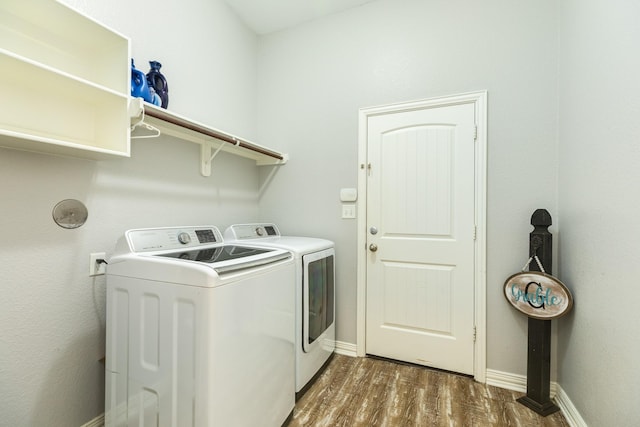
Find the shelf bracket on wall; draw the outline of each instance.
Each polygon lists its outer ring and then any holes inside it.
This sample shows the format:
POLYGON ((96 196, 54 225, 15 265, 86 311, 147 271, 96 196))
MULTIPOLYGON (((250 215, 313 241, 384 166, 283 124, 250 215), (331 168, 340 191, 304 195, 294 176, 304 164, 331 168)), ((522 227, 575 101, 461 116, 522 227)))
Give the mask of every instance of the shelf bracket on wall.
MULTIPOLYGON (((224 147, 224 143, 220 143, 215 151, 213 142, 209 141, 203 141, 201 145, 201 174, 206 177, 209 177, 211 174, 211 169, 212 163, 215 158, 220 152, 224 147)), ((236 139, 236 147, 240 146, 240 141, 236 139)))

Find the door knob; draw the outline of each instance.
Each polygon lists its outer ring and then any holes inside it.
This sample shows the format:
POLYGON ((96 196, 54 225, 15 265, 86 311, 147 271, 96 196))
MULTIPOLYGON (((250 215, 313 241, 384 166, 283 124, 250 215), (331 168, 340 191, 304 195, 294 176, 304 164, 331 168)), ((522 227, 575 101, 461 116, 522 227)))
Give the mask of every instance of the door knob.
POLYGON ((378 248, 377 245, 372 243, 372 244, 369 245, 369 247, 370 251, 375 252, 379 249, 378 248))

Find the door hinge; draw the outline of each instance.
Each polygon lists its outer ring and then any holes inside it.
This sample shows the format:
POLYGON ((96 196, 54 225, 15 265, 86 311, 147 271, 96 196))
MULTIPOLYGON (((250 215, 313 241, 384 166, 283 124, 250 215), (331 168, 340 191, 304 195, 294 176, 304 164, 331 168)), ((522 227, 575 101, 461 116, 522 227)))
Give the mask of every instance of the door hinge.
POLYGON ((477 226, 474 226, 473 233, 473 240, 475 241, 477 238, 477 226))
POLYGON ((475 344, 477 335, 477 330, 476 326, 474 326, 473 331, 473 341, 475 344))
POLYGON ((476 141, 478 137, 478 127, 479 126, 475 125, 474 132, 474 141, 476 141))

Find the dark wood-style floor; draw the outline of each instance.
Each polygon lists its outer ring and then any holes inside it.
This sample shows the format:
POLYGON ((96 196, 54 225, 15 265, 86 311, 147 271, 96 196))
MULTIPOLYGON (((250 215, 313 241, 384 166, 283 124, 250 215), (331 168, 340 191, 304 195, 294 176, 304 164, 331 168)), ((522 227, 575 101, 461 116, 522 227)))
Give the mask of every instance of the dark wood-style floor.
POLYGON ((323 373, 295 405, 293 418, 287 427, 341 427, 452 426, 458 427, 510 426, 535 427, 570 426, 559 412, 543 418, 514 400, 523 394, 495 387, 481 384, 468 377, 416 366, 401 364, 374 358, 354 358, 336 354, 323 373))

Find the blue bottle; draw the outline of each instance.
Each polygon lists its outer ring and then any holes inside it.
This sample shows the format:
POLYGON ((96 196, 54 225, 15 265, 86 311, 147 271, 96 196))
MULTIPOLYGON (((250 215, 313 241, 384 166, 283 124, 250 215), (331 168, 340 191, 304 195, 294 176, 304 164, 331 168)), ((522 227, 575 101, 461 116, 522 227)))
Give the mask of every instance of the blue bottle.
POLYGON ((147 83, 147 79, 144 73, 135 68, 133 57, 131 60, 131 96, 136 97, 141 97, 146 101, 151 103, 153 99, 151 94, 147 83))
POLYGON ((150 65, 151 69, 146 76, 149 87, 153 88, 156 95, 160 97, 161 101, 161 107, 167 109, 169 100, 168 93, 168 85, 165 77, 161 74, 160 69, 162 65, 157 61, 150 61, 150 65))

